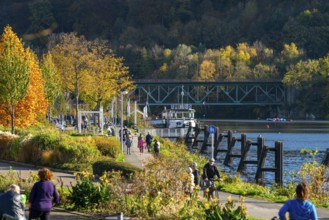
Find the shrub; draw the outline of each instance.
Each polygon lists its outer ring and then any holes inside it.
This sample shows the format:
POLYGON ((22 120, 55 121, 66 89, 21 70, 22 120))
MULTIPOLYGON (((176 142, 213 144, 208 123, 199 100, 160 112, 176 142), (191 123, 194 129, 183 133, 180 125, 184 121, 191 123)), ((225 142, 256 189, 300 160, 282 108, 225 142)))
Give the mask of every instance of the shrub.
POLYGON ((55 150, 55 158, 56 156, 58 162, 61 163, 91 163, 98 159, 100 157, 100 153, 97 148, 95 144, 95 141, 90 137, 84 137, 72 139, 68 135, 61 140, 58 147, 55 150))
POLYGON ((61 136, 58 131, 51 131, 50 130, 43 132, 39 133, 32 138, 31 140, 31 144, 38 147, 41 151, 49 150, 53 150, 54 149, 58 146, 61 139, 61 136))
POLYGON ((58 131, 54 130, 49 130, 41 132, 35 135, 34 136, 30 134, 25 137, 21 143, 22 151, 22 159, 21 159, 23 162, 40 164, 44 165, 48 165, 55 161, 55 158, 51 157, 46 159, 42 157, 48 155, 43 152, 45 152, 52 153, 54 150, 59 144, 61 140, 61 136, 58 131))
POLYGON ((18 136, 12 134, 8 132, 4 132, 0 131, 0 158, 4 159, 8 159, 10 156, 10 143, 18 137, 18 136))
POLYGON ((124 162, 117 162, 108 160, 104 160, 102 161, 97 161, 97 162, 93 164, 93 174, 101 176, 104 172, 113 171, 121 171, 123 175, 127 178, 139 171, 141 171, 141 169, 140 168, 128 163, 124 162))
POLYGON ((35 136, 29 135, 21 142, 22 146, 23 154, 22 152, 24 162, 60 167, 64 164, 80 164, 91 163, 100 158, 100 153, 97 148, 94 140, 91 136, 86 137, 72 138, 72 137, 54 130, 53 132, 41 133, 35 136))
POLYGON ((92 176, 87 172, 83 172, 83 176, 78 178, 77 181, 76 185, 72 187, 69 191, 70 192, 67 198, 72 205, 73 205, 74 209, 80 210, 81 209, 87 209, 96 208, 99 206, 109 198, 109 192, 107 189, 106 185, 104 185, 102 181, 100 184, 94 184, 92 178, 92 176))
POLYGON ((98 149, 101 153, 104 156, 108 156, 114 158, 115 158, 120 154, 121 150, 120 142, 114 137, 110 137, 98 136, 94 138, 98 149))
POLYGON ((21 159, 21 151, 22 147, 21 142, 23 138, 21 137, 20 137, 13 139, 9 144, 9 157, 5 159, 9 160, 20 161, 21 159))

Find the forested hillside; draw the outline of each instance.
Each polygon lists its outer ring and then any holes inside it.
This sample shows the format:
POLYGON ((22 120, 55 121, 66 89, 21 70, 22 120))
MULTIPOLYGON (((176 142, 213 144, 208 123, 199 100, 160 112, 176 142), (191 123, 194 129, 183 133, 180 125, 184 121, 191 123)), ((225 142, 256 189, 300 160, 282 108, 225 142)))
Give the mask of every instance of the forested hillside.
POLYGON ((1 29, 8 24, 12 26, 14 31, 21 37, 25 43, 41 53, 47 51, 48 35, 53 34, 75 32, 79 35, 83 35, 90 40, 98 38, 109 41, 112 48, 117 54, 123 57, 133 78, 164 78, 220 80, 244 80, 275 79, 282 80, 289 85, 295 86, 302 95, 312 97, 307 102, 303 99, 297 100, 296 105, 301 113, 313 113, 321 117, 327 117, 328 113, 324 111, 329 103, 329 99, 326 93, 328 69, 329 33, 329 0, 162 0, 28 0, 0 0, 0 25, 1 29), (314 91, 318 92, 315 97, 314 91))
MULTIPOLYGON (((116 47, 130 45, 149 48, 157 44, 169 48, 174 48, 181 44, 197 46, 201 45, 207 48, 221 48, 229 45, 233 46, 242 42, 251 44, 256 41, 260 41, 274 50, 281 50, 284 43, 295 42, 298 47, 304 49, 310 58, 318 58, 327 54, 329 45, 329 2, 325 0, 209 0, 87 0, 81 1, 73 0, 0 0, 0 27, 2 28, 9 23, 19 35, 35 33, 48 28, 55 24, 54 32, 70 32, 74 31, 89 38, 99 38, 108 39, 116 47)), ((39 40, 34 45, 42 45, 43 41, 39 40)))

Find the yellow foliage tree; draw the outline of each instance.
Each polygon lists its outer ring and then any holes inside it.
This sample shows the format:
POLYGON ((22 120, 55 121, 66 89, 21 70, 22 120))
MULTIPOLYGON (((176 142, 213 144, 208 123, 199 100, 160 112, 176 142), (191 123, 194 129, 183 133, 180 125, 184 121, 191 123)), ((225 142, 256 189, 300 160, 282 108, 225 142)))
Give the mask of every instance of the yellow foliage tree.
MULTIPOLYGON (((0 108, 0 113, 3 117, 0 117, 0 123, 6 126, 12 124, 12 132, 14 132, 14 126, 23 127, 37 123, 37 117, 40 115, 45 116, 46 111, 48 104, 44 96, 44 83, 36 55, 29 49, 24 50, 22 45, 16 36, 12 31, 10 27, 6 27, 4 34, 2 39, 11 39, 9 44, 11 45, 12 53, 12 57, 15 57, 16 63, 20 59, 24 60, 18 66, 25 65, 25 62, 27 66, 26 71, 27 76, 22 75, 22 73, 19 73, 18 78, 14 81, 8 81, 4 83, 10 88, 10 84, 15 83, 16 89, 27 85, 25 90, 21 89, 20 91, 23 95, 15 102, 11 101, 11 111, 8 111, 8 105, 2 100, 3 102, 0 108)), ((7 73, 11 73, 11 79, 16 73, 7 68, 7 69, 7 73)), ((15 91, 14 88, 11 88, 9 94, 19 93, 19 91, 15 91)), ((8 41, 4 40, 4 44, 8 43, 8 41)), ((1 50, 0 54, 2 54, 5 50, 1 50)), ((4 77, 5 73, 0 75, 4 77)), ((24 71, 24 68, 19 71, 24 71)))
POLYGON ((62 34, 57 37, 52 44, 56 44, 51 49, 51 53, 53 57, 54 62, 58 70, 62 80, 62 86, 65 92, 69 92, 75 95, 76 107, 76 114, 78 113, 79 95, 85 91, 89 83, 87 79, 88 77, 88 63, 91 54, 89 50, 90 48, 90 42, 86 40, 83 36, 79 36, 75 33, 71 33, 67 34, 62 34))
POLYGON ((61 79, 59 75, 56 67, 53 61, 53 60, 52 56, 50 52, 47 53, 42 56, 41 65, 42 75, 45 82, 45 95, 47 100, 49 104, 49 120, 51 116, 51 109, 54 104, 55 99, 57 98, 61 91, 61 79))
POLYGON ((208 60, 205 60, 201 63, 200 68, 200 79, 213 79, 214 75, 216 71, 216 67, 214 63, 213 62, 208 60))
POLYGON ((21 127, 25 127, 31 125, 36 125, 38 116, 45 118, 47 111, 48 107, 48 103, 45 97, 44 86, 44 81, 42 77, 42 73, 39 67, 38 60, 36 56, 29 48, 26 52, 29 61, 29 65, 30 83, 28 87, 27 95, 18 103, 16 113, 17 125, 21 127))
POLYGON ((87 88, 85 92, 85 96, 87 97, 86 101, 90 101, 96 104, 96 109, 98 109, 103 105, 105 101, 109 101, 111 98, 116 96, 123 90, 129 90, 133 88, 133 84, 131 79, 129 75, 128 67, 124 66, 122 57, 116 57, 112 50, 108 49, 106 42, 102 41, 94 41, 92 47, 91 58, 88 63, 88 74, 87 78, 88 82, 87 88))
POLYGON ((15 127, 15 116, 17 104, 24 98, 27 92, 28 87, 30 79, 29 75, 28 64, 25 51, 22 44, 10 26, 6 26, 0 40, 0 123, 6 126, 11 125, 11 132, 14 133, 15 127))

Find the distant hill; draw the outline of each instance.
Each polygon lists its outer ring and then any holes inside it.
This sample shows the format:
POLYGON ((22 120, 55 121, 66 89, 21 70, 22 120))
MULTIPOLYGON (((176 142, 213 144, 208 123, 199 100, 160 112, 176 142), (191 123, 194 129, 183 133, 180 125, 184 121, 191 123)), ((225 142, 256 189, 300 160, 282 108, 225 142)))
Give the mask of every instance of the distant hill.
MULTIPOLYGON (((156 44, 169 48, 174 48, 181 44, 197 46, 201 45, 207 48, 219 48, 243 42, 251 44, 256 41, 260 41, 270 48, 280 50, 284 43, 295 42, 298 47, 304 49, 308 57, 313 58, 323 57, 329 50, 329 0, 323 0, 204 0, 85 0, 81 1, 73 0, 0 0, 0 29, 9 23, 19 35, 39 33, 41 31, 52 27, 55 33, 64 32, 76 32, 90 39, 99 38, 108 39, 114 48, 130 45, 149 48, 156 44)), ((45 47, 47 41, 41 37, 26 42, 36 47, 45 47)))

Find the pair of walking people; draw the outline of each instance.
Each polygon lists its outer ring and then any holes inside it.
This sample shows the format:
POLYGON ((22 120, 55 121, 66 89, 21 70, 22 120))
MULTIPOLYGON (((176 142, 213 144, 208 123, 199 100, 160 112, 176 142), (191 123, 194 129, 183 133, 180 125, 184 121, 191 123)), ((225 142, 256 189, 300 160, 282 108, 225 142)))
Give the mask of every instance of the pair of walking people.
MULTIPOLYGON (((53 204, 59 204, 59 195, 56 189, 55 184, 50 181, 53 177, 53 173, 47 168, 39 169, 38 175, 40 180, 34 184, 30 193, 28 200, 29 211, 29 215, 28 220, 33 219, 48 220, 53 204)), ((0 216, 1 220, 4 217, 9 219, 26 220, 25 213, 24 213, 26 202, 26 197, 20 194, 20 188, 17 184, 12 184, 7 192, 0 195, 0 216)))

